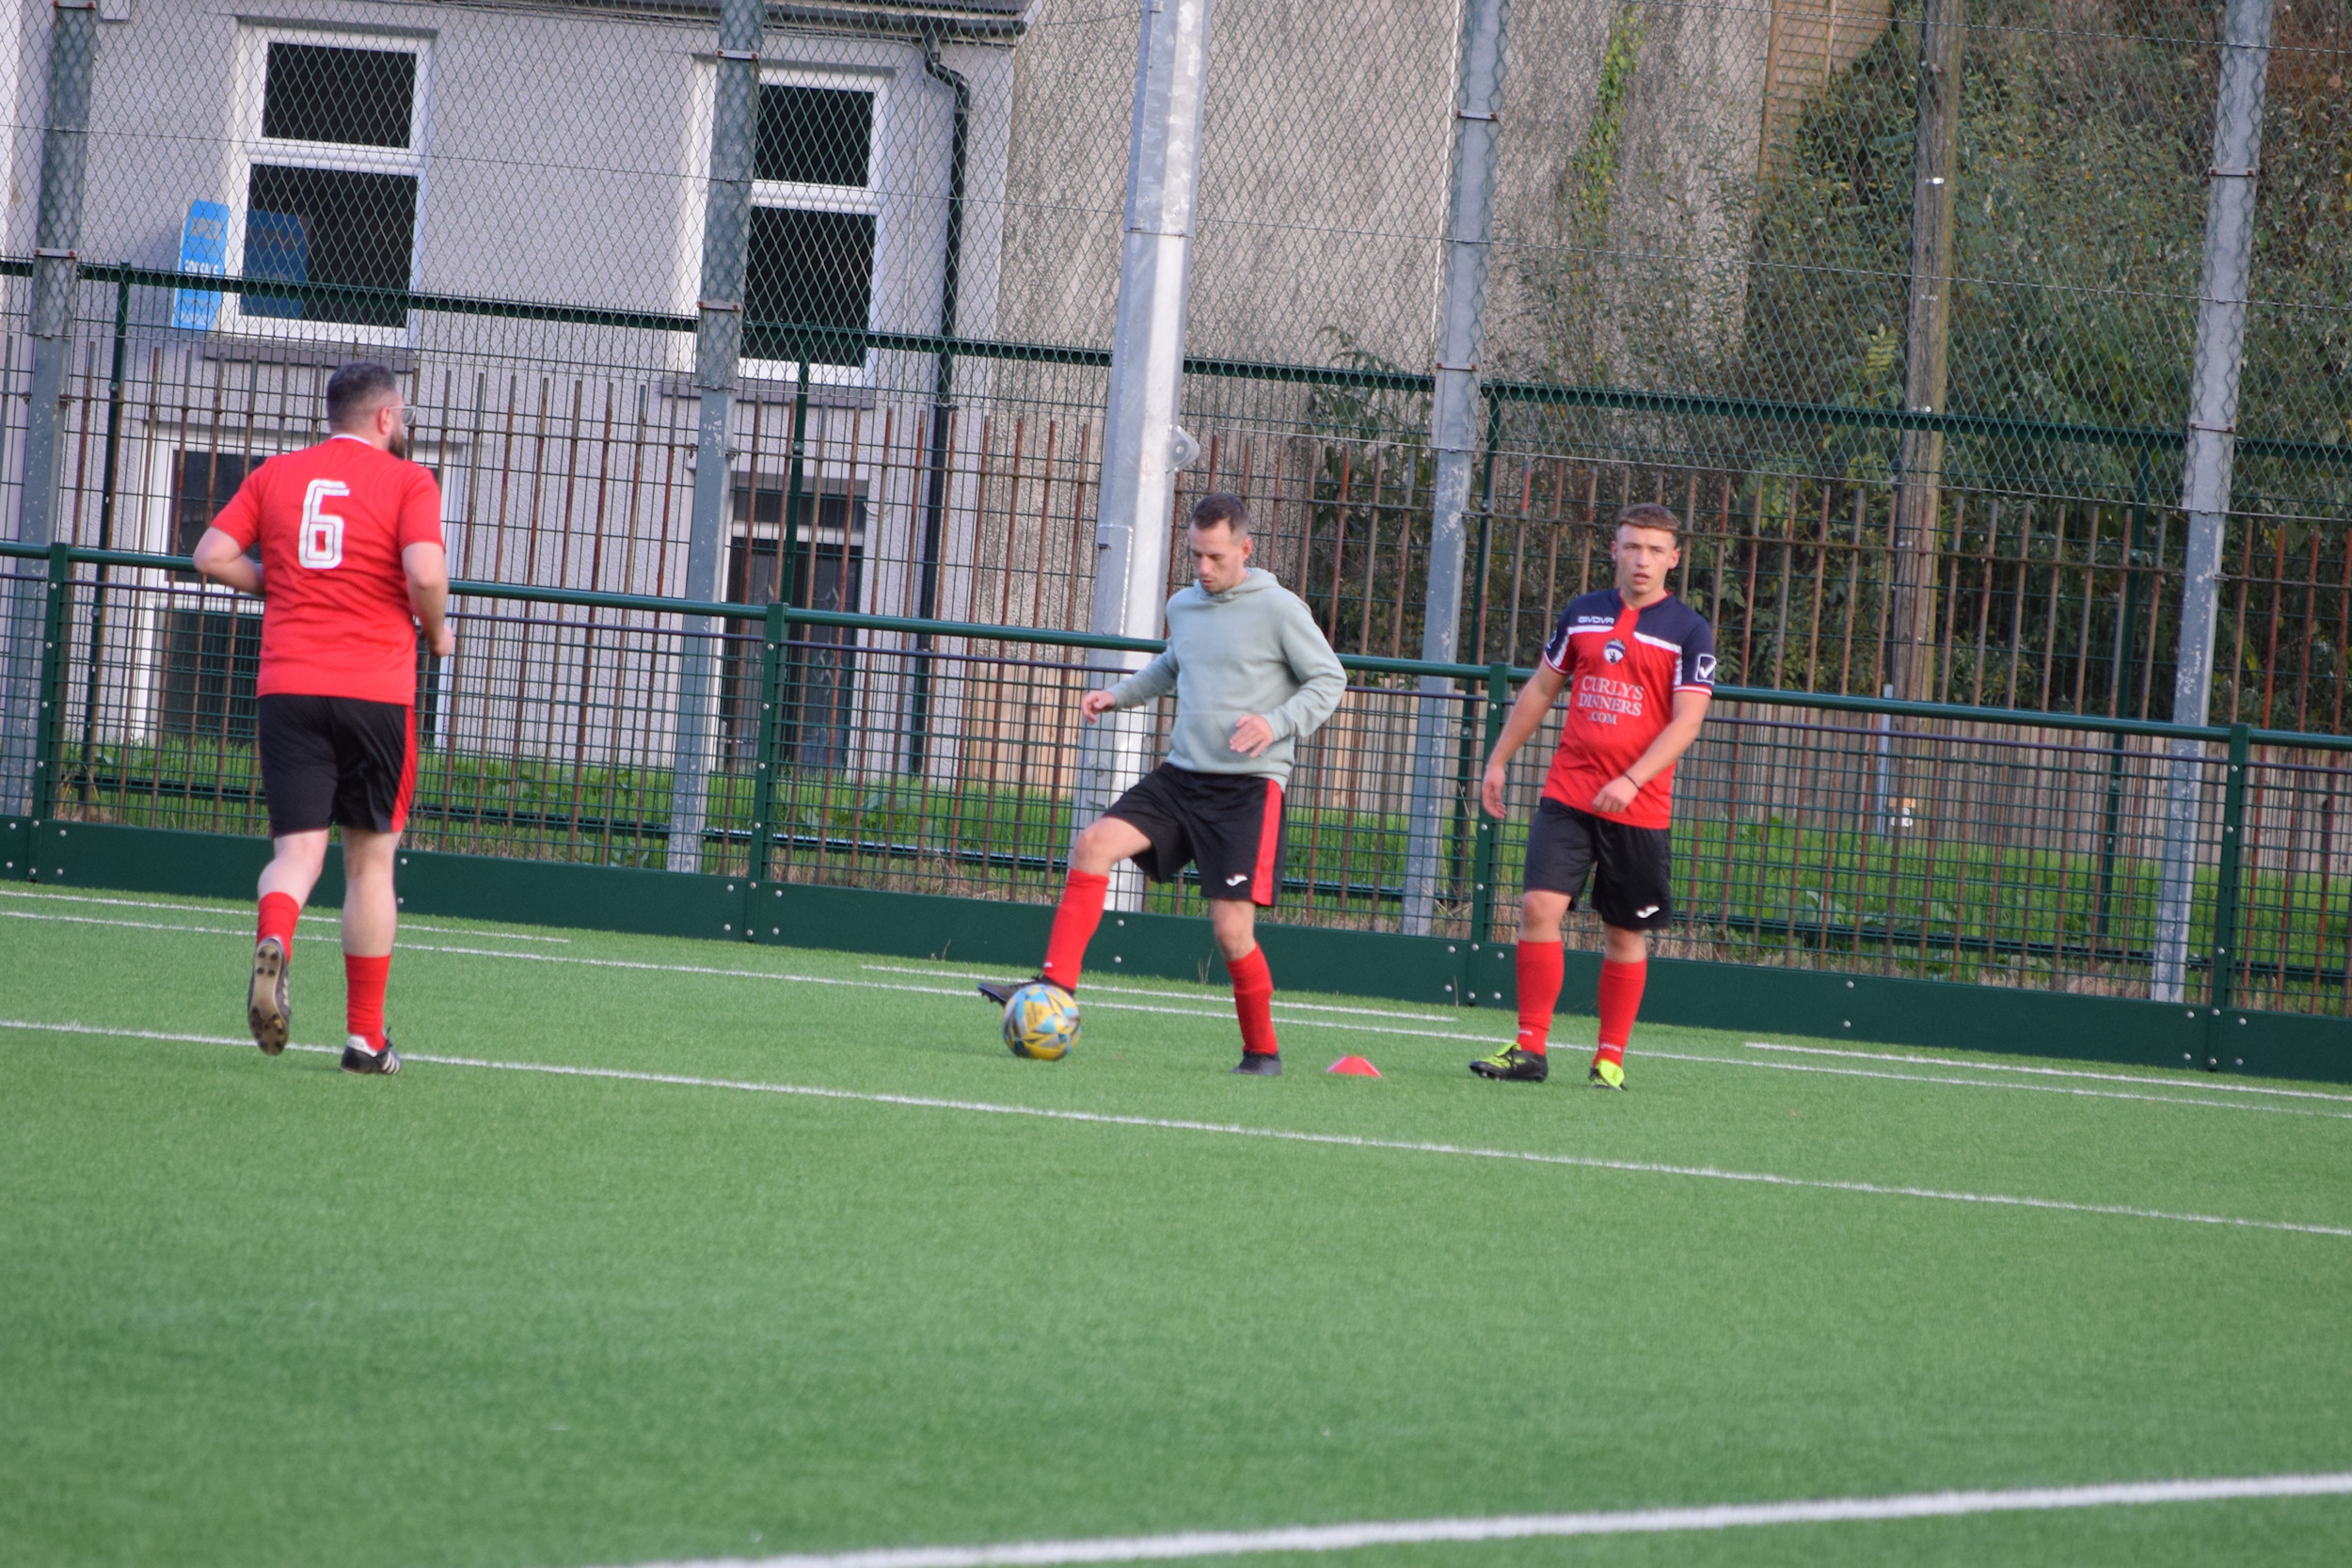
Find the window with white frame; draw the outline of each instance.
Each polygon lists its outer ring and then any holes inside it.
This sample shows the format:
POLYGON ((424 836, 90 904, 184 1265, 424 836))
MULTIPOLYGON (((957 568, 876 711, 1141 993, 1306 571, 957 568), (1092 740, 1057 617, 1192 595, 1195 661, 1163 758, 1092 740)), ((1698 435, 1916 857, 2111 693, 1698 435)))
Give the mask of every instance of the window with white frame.
MULTIPOLYGON (((247 277, 404 292, 412 286, 423 156, 428 47, 424 40, 251 26, 241 40, 229 188, 230 270, 247 277)), ((330 325, 338 338, 391 342, 405 335, 408 312, 401 299, 364 293, 308 297, 250 292, 224 302, 222 326, 301 331, 293 323, 330 325)))
POLYGON ((760 85, 745 282, 743 354, 753 372, 792 377, 806 361, 812 380, 863 379, 871 357, 860 344, 823 330, 860 331, 871 326, 878 230, 882 206, 873 175, 883 87, 878 78, 796 72, 766 74, 760 85))

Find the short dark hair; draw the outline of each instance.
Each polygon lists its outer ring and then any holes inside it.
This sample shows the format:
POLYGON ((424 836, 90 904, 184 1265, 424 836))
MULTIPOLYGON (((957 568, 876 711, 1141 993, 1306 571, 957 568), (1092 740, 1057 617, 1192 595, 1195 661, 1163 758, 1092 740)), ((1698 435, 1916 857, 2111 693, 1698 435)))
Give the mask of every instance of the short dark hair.
POLYGON ((326 388, 329 427, 340 428, 355 422, 370 414, 390 395, 398 394, 397 375, 387 366, 371 361, 358 361, 341 366, 330 378, 326 388))
POLYGON ((1615 516, 1613 526, 1617 528, 1629 527, 1663 531, 1676 535, 1677 540, 1682 530, 1681 519, 1669 507, 1656 503, 1639 503, 1623 508, 1615 516))
POLYGON ((1248 508, 1240 498, 1230 493, 1215 492, 1202 497, 1193 507, 1190 515, 1190 525, 1195 528, 1206 529, 1220 526, 1228 528, 1235 540, 1246 540, 1250 536, 1251 525, 1248 508))

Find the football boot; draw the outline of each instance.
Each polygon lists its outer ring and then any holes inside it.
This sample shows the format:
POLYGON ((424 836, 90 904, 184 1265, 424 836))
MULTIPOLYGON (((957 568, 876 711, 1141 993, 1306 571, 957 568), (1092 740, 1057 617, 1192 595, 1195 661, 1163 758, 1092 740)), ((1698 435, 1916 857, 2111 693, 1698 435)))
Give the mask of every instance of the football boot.
POLYGON ((283 1053, 289 1037, 290 1022, 289 962, 285 948, 279 938, 272 937, 258 942, 254 954, 248 991, 248 1022, 253 1037, 264 1054, 274 1056, 283 1053))
POLYGON ((980 982, 976 987, 977 993, 1000 1007, 1009 1006, 1012 996, 1023 987, 1033 984, 1056 984, 1041 973, 1027 978, 1002 982, 980 982))
POLYGON ((361 1037, 355 1035, 348 1037, 341 1060, 342 1070, 357 1074, 393 1075, 401 1070, 401 1060, 387 1033, 383 1051, 370 1052, 361 1037))
POLYGON ((1548 1057, 1545 1053, 1528 1052, 1513 1045, 1470 1063, 1470 1069, 1480 1077, 1497 1081, 1540 1083, 1548 1078, 1548 1057))

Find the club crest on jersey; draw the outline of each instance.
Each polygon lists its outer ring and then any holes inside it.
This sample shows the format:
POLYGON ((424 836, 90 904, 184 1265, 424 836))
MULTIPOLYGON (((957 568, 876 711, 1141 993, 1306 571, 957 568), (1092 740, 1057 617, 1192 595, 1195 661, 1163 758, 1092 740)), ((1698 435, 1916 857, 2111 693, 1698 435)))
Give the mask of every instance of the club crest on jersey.
POLYGON ((1613 665, 1623 662, 1627 655, 1627 647, 1622 640, 1613 637, 1604 645, 1603 656, 1606 662, 1613 665))

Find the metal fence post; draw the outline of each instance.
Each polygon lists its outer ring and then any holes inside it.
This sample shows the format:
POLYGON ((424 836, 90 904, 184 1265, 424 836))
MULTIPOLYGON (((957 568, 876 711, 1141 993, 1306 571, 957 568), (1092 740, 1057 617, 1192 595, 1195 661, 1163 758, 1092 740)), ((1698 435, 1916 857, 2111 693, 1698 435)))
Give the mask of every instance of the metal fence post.
MULTIPOLYGON (((2219 575, 2230 500, 2235 420, 2243 358, 2262 121, 2273 17, 2273 0, 2228 0, 2224 15, 2182 503, 2188 526, 2172 720, 2179 724, 2203 726, 2210 713, 2219 575)), ((2184 995, 2194 878, 2189 863, 2193 850, 2201 746, 2176 740, 2168 784, 2152 995, 2157 1001, 2180 1003, 2184 995)))
MULTIPOLYGON (((695 473, 684 597, 691 601, 715 602, 720 592, 720 562, 731 502, 731 395, 737 385, 743 330, 745 265, 758 106, 758 61, 766 8, 764 0, 722 0, 694 376, 699 401, 695 473)), ((718 626, 709 617, 689 616, 682 626, 667 866, 690 872, 700 868, 719 666, 713 645, 718 626)))
MULTIPOLYGON (((2143 446, 2136 465, 2134 507, 2125 514, 2122 556, 2121 607, 2115 641, 2113 709, 2116 717, 2132 717, 2137 698, 2136 662, 2138 577, 2134 569, 2135 541, 2145 524, 2150 451, 2143 446)), ((2110 737, 2106 795, 2102 825, 2094 934, 2102 940, 2110 936, 2113 913, 2114 875, 2121 844, 2121 826, 2126 790, 2128 753, 2127 736, 2119 732, 2110 737)))
MULTIPOLYGON (((1154 0, 1143 12, 1132 119, 1124 230, 1099 489, 1095 575, 1089 629, 1104 635, 1149 638, 1159 632, 1166 594, 1175 476, 1198 451, 1179 424, 1192 232, 1195 225, 1211 0, 1154 0)), ((1145 711, 1110 714, 1082 731, 1074 814, 1082 827, 1143 773, 1151 731, 1145 711)), ((1141 874, 1123 863, 1113 874, 1109 904, 1120 911, 1141 908, 1141 874)), ((1109 684, 1143 663, 1141 655, 1097 652, 1088 660, 1101 684, 1109 684)))
MULTIPOLYGON (((57 482, 76 291, 91 83, 98 43, 96 0, 54 0, 47 75, 47 108, 31 282, 31 366, 17 540, 27 545, 48 545, 57 533, 57 482)), ((9 595, 5 696, 7 734, 0 741, 0 810, 26 810, 36 788, 29 755, 49 692, 34 690, 35 672, 45 663, 36 643, 43 610, 35 585, 19 579, 9 595)))
MULTIPOLYGON (((1474 945, 1489 942, 1496 896, 1495 881, 1499 850, 1499 822, 1487 815, 1479 797, 1481 773, 1473 773, 1467 783, 1472 794, 1470 808, 1476 814, 1477 834, 1472 865, 1472 893, 1470 940, 1474 945)), ((1487 675, 1484 745, 1480 758, 1491 753, 1505 721, 1510 701, 1508 663, 1499 661, 1490 665, 1487 675)))
MULTIPOLYGON (((1434 663, 1455 659, 1464 589, 1465 519, 1478 439, 1478 360, 1490 247, 1508 0, 1468 0, 1464 9, 1438 349, 1431 413, 1431 441, 1436 467, 1421 658, 1434 663)), ((1433 929, 1447 800, 1441 791, 1447 738, 1442 697, 1454 691, 1452 680, 1424 675, 1416 729, 1402 925, 1407 934, 1427 934, 1433 929)))
POLYGON ((37 820, 50 816, 55 807, 68 641, 71 586, 71 542, 52 541, 47 554, 45 594, 40 623, 37 718, 29 815, 37 820))
POLYGON ((2245 805, 2250 757, 2250 728, 2242 722, 2231 726, 2224 786, 2211 941, 2206 1068, 2218 1071, 2223 1052, 2220 1040, 2224 1012, 2232 1006, 2235 973, 2242 961, 2238 934, 2245 833, 2245 805))
MULTIPOLYGON (((1904 406, 1914 413, 1945 413, 1948 363, 1961 55, 1964 31, 1963 0, 1926 0, 1919 23, 1914 183, 1904 359, 1904 406)), ((1905 701, 1933 701, 1940 479, 1944 439, 1941 430, 1905 430, 1901 436, 1892 545, 1894 589, 1890 629, 1896 641, 1890 671, 1896 695, 1905 701)))
MULTIPOLYGON (((752 844, 747 875, 755 884, 770 879, 775 828, 774 805, 777 778, 783 768, 783 691, 784 646, 789 632, 783 602, 771 602, 768 607, 762 633, 760 703, 755 747, 756 763, 752 813, 752 844)), ((746 938, 755 936, 755 916, 746 923, 746 938)))

